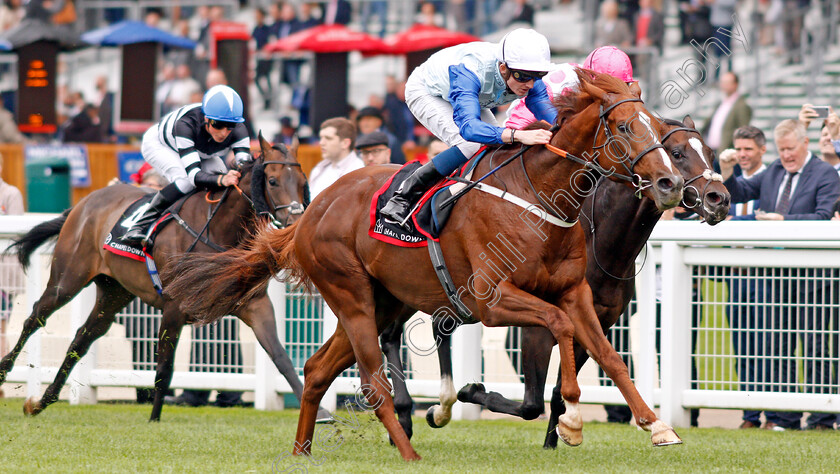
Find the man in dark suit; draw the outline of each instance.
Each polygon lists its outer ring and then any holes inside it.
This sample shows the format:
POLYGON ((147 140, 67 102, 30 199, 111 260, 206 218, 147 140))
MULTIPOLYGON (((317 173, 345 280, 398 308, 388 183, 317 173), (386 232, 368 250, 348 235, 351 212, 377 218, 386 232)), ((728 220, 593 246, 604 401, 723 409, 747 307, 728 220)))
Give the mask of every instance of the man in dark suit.
POLYGON ((323 17, 323 23, 328 25, 335 24, 340 24, 345 25, 349 23, 351 19, 352 8, 350 3, 346 0, 329 0, 324 2, 322 7, 324 12, 323 17))
MULTIPOLYGON (((765 291, 775 296, 775 304, 767 308, 768 348, 777 350, 771 360, 771 371, 775 392, 797 391, 798 386, 795 362, 793 358, 797 344, 801 344, 801 352, 805 359, 805 390, 812 393, 827 393, 833 385, 830 359, 829 338, 824 335, 838 315, 835 311, 823 311, 818 307, 830 296, 830 269, 810 269, 772 268, 765 291)), ((808 140, 804 126, 793 120, 783 120, 774 131, 775 142, 780 158, 769 165, 766 170, 749 179, 732 176, 737 157, 731 154, 722 154, 720 159, 721 171, 733 203, 739 203, 755 199, 759 199, 759 207, 755 211, 755 220, 827 220, 831 217, 833 204, 840 196, 840 178, 832 166, 822 161, 808 151, 808 140)), ((800 429, 801 412, 766 412, 766 428, 775 430, 800 429)), ((808 429, 832 429, 837 415, 825 413, 812 413, 807 421, 808 429)))

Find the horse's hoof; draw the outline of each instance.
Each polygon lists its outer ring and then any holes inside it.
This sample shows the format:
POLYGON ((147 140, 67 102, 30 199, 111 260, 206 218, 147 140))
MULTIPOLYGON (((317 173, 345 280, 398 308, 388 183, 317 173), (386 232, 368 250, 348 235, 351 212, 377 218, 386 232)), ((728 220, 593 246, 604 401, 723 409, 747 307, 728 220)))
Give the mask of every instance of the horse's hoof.
POLYGON ((435 419, 435 410, 440 409, 440 405, 434 405, 428 409, 426 416, 426 420, 429 426, 433 428, 441 428, 447 425, 450 419, 442 420, 438 423, 435 419))
POLYGON ((457 397, 458 400, 464 403, 473 403, 474 395, 479 392, 486 393, 486 390, 483 384, 479 383, 475 383, 466 385, 458 392, 457 397))
POLYGON ((25 402, 23 407, 23 411, 25 415, 30 416, 34 416, 40 413, 42 410, 38 401, 36 401, 35 397, 29 397, 25 402))
POLYGON ((582 442, 582 428, 575 429, 568 426, 560 418, 556 430, 558 436, 566 445, 575 447, 580 445, 582 442))
POLYGON ((333 423, 334 421, 331 415, 327 410, 323 408, 319 408, 316 417, 316 424, 333 423))
POLYGON ((682 440, 671 427, 661 420, 658 420, 650 425, 651 439, 654 446, 665 446, 678 444, 682 444, 682 440))
POLYGON ((676 433, 673 429, 669 429, 656 433, 652 434, 651 439, 654 446, 666 446, 673 445, 682 444, 682 440, 676 433))

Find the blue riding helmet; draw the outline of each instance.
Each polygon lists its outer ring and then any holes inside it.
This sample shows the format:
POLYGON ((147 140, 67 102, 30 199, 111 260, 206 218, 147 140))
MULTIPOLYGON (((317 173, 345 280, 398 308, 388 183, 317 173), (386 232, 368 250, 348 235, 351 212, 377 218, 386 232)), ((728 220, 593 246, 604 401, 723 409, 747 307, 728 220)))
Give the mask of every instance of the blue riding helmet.
POLYGON ((240 97, 236 91, 228 86, 222 85, 218 85, 211 88, 205 93, 202 103, 202 110, 206 118, 216 120, 223 122, 231 122, 240 123, 244 122, 243 111, 243 103, 240 97))

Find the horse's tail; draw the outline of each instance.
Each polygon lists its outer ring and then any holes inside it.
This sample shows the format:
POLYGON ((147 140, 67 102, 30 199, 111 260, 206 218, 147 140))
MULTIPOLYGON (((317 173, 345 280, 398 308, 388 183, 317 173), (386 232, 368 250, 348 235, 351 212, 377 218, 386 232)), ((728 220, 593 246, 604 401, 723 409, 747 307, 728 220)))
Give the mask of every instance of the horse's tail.
POLYGON ((67 219, 69 213, 72 209, 67 209, 58 217, 52 220, 40 223, 18 239, 13 239, 13 243, 6 248, 4 254, 16 254, 18 260, 25 271, 28 267, 30 263, 30 258, 36 249, 48 240, 58 235, 67 219))
POLYGON ((309 286, 309 279, 297 262, 294 251, 295 224, 280 230, 261 230, 243 246, 215 254, 186 254, 163 271, 162 276, 166 284, 165 295, 174 300, 179 300, 181 310, 197 319, 199 323, 209 323, 233 312, 240 306, 265 290, 270 279, 284 270, 290 272, 289 278, 309 286))

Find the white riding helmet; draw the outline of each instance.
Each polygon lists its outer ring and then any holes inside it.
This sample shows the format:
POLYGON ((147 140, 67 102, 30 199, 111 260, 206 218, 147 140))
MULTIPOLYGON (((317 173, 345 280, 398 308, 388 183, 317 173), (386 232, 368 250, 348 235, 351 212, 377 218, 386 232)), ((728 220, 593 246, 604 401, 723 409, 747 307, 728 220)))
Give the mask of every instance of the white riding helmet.
POLYGON ((551 66, 550 57, 550 50, 548 42, 544 36, 532 29, 519 28, 507 33, 500 42, 497 51, 497 59, 511 69, 540 72, 548 72, 551 66))

